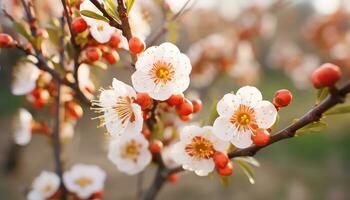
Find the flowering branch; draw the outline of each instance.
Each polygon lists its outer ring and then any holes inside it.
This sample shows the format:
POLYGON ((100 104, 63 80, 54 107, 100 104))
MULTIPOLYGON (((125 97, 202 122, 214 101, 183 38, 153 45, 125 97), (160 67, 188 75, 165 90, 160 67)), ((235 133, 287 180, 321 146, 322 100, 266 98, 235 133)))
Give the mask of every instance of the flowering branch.
MULTIPOLYGON (((291 124, 287 127, 281 130, 270 138, 270 140, 268 144, 264 146, 260 147, 254 145, 250 147, 243 149, 239 149, 232 152, 228 154, 229 158, 242 157, 249 156, 253 156, 260 150, 276 142, 286 139, 294 137, 296 133, 296 131, 302 128, 311 123, 319 121, 324 113, 331 108, 339 104, 344 103, 347 94, 350 93, 350 81, 346 85, 331 94, 323 101, 310 110, 302 117, 297 121, 291 124)), ((182 166, 173 168, 159 167, 154 180, 151 186, 148 190, 143 197, 143 199, 148 200, 154 199, 166 181, 169 175, 183 171, 182 166)))

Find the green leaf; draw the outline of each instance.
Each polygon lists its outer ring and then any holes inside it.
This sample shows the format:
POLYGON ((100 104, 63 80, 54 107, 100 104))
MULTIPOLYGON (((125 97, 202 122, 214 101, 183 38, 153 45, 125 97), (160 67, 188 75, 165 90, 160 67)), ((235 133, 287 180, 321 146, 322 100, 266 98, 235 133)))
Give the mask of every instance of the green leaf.
POLYGON ((115 5, 113 1, 111 0, 105 0, 105 4, 103 5, 108 14, 115 20, 119 23, 121 23, 121 21, 120 21, 116 6, 115 5))
POLYGON ((321 121, 317 121, 319 122, 314 122, 305 126, 302 128, 298 130, 297 130, 295 135, 298 136, 302 134, 308 133, 319 132, 323 130, 327 125, 327 124, 321 121))
POLYGON ((324 100, 328 95, 329 93, 329 89, 327 87, 323 87, 325 88, 322 88, 317 91, 317 95, 316 104, 318 104, 324 100))
POLYGON ((260 167, 260 165, 259 161, 258 161, 253 157, 238 157, 234 159, 234 160, 238 161, 237 160, 248 163, 256 167, 260 167))
POLYGON ((128 13, 130 12, 132 7, 133 7, 135 1, 133 0, 127 0, 126 6, 127 10, 127 14, 128 13))
POLYGON ((29 41, 32 43, 34 42, 34 37, 30 34, 28 26, 25 23, 21 22, 14 22, 14 29, 29 41))
POLYGON ((108 23, 110 21, 107 18, 99 14, 89 10, 84 10, 80 11, 81 15, 85 15, 84 16, 99 20, 103 21, 108 23))
POLYGON ((213 124, 213 123, 218 116, 217 110, 216 109, 218 101, 216 100, 214 100, 211 106, 211 107, 209 115, 207 124, 213 124))
POLYGON ((254 184, 255 183, 253 171, 251 168, 251 166, 246 162, 242 160, 240 160, 236 158, 234 159, 243 171, 248 178, 249 182, 252 184, 254 184))
POLYGON ((326 115, 330 115, 345 114, 350 113, 350 103, 348 103, 344 104, 338 105, 330 109, 324 113, 325 117, 326 115))
POLYGON ((108 67, 106 63, 100 61, 96 61, 90 65, 106 70, 108 67))
POLYGON ((167 28, 168 30, 168 40, 173 43, 177 43, 176 42, 178 38, 178 26, 176 22, 171 21, 171 23, 170 21, 167 28))

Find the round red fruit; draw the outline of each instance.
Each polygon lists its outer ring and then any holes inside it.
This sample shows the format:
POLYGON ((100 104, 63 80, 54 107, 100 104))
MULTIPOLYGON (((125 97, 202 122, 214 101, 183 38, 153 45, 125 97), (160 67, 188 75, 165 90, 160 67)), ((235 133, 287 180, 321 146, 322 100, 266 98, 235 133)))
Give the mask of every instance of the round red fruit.
POLYGON ((231 162, 228 162, 226 166, 223 168, 217 168, 218 174, 221 176, 230 176, 232 174, 233 170, 233 166, 231 162))
POLYGON ((176 107, 177 111, 178 114, 181 115, 189 115, 193 113, 193 106, 192 102, 187 99, 185 99, 183 103, 182 103, 176 107))
POLYGON ((13 39, 10 35, 2 33, 0 33, 0 48, 10 48, 14 46, 15 44, 14 40, 13 39))
POLYGON ((129 49, 131 53, 136 54, 140 53, 145 50, 145 45, 144 40, 143 42, 140 38, 136 37, 132 37, 129 41, 129 49))
POLYGON ((146 93, 138 93, 135 101, 138 105, 140 105, 142 110, 144 110, 148 108, 152 103, 153 101, 150 96, 146 93))
POLYGON ((162 142, 158 140, 154 140, 150 145, 149 150, 150 148, 151 153, 155 154, 160 153, 163 147, 163 143, 162 142))
POLYGON ((120 60, 119 54, 115 51, 109 51, 111 52, 107 52, 103 54, 103 56, 108 62, 108 63, 112 65, 116 63, 120 60))
POLYGON ((283 107, 287 106, 291 103, 292 99, 292 95, 290 91, 285 89, 280 89, 282 90, 279 90, 275 93, 273 102, 276 107, 283 107))
POLYGON ((86 53, 87 58, 89 62, 94 62, 100 59, 102 55, 102 51, 100 49, 96 48, 91 48, 87 50, 86 53))
POLYGON ((77 34, 80 33, 84 32, 87 28, 88 26, 86 22, 82 17, 80 17, 76 18, 72 23, 72 26, 73 32, 77 34))
POLYGON ((200 111, 202 107, 202 101, 199 99, 195 99, 197 100, 192 100, 193 108, 193 112, 196 113, 200 111))
POLYGON ((112 35, 110 40, 109 40, 108 44, 111 48, 115 48, 116 49, 120 47, 121 43, 121 35, 117 33, 116 33, 112 35))
POLYGON ((270 140, 270 135, 267 130, 263 129, 257 129, 254 133, 251 138, 253 142, 255 145, 260 147, 264 146, 268 144, 270 140))
POLYGON ((172 106, 176 106, 182 104, 184 101, 184 95, 182 94, 178 94, 176 95, 171 95, 169 99, 167 101, 168 105, 172 106))
POLYGON ((341 75, 341 71, 339 67, 335 65, 330 63, 325 63, 327 64, 324 64, 319 68, 315 70, 311 76, 311 80, 313 84, 316 88, 325 87, 329 87, 334 86, 335 83, 340 79, 341 75))
POLYGON ((216 151, 213 157, 213 158, 215 165, 218 168, 223 168, 229 163, 229 159, 227 155, 227 154, 220 152, 216 151))
POLYGON ((180 119, 183 121, 188 121, 192 120, 193 116, 194 115, 191 114, 187 115, 180 115, 180 119))
POLYGON ((176 173, 171 173, 173 174, 168 175, 167 180, 172 183, 176 183, 178 181, 178 177, 176 173))

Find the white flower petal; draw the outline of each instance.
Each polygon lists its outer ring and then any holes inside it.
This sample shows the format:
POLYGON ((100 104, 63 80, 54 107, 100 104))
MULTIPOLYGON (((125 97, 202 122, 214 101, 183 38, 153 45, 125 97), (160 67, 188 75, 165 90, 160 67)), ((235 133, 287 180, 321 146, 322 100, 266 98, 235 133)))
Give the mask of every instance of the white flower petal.
POLYGON ((99 100, 99 103, 101 107, 110 108, 114 107, 115 104, 117 99, 115 94, 113 90, 105 90, 101 92, 99 100))
POLYGON ((265 129, 269 128, 275 123, 277 116, 277 111, 274 105, 268 101, 261 101, 257 103, 256 104, 254 107, 256 119, 258 126, 265 129))
POLYGON ((213 131, 216 136, 222 140, 227 141, 229 141, 234 137, 236 129, 235 128, 233 124, 231 123, 229 118, 227 117, 218 117, 214 122, 213 127, 213 131))
POLYGON ((132 80, 132 84, 137 92, 146 92, 153 91, 155 87, 156 87, 154 83, 146 73, 140 70, 138 70, 134 72, 131 77, 132 80))
POLYGON ((219 102, 218 101, 217 108, 218 114, 221 116, 225 116, 229 117, 233 115, 234 111, 236 110, 239 105, 240 101, 239 100, 234 94, 230 93, 229 93, 225 95, 224 96, 219 102))
POLYGON ((236 146, 236 147, 241 149, 246 148, 252 145, 251 134, 251 132, 249 131, 245 132, 238 132, 238 134, 232 138, 231 143, 236 146))
POLYGON ((262 100, 262 95, 260 91, 255 87, 249 86, 246 86, 242 87, 237 91, 236 96, 240 97, 241 101, 241 103, 250 106, 248 105, 253 105, 258 102, 262 100))
POLYGON ((123 96, 136 97, 136 93, 134 89, 130 86, 121 81, 120 81, 115 78, 113 78, 112 85, 116 95, 119 96, 123 96))

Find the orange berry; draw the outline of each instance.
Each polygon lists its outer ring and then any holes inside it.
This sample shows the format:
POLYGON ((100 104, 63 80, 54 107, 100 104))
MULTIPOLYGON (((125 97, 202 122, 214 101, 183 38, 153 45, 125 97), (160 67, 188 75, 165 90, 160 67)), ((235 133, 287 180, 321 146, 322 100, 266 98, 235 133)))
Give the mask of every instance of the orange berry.
POLYGON ((81 17, 79 17, 75 19, 72 23, 72 28, 73 32, 77 34, 80 33, 84 32, 88 27, 88 25, 85 20, 81 17))
POLYGON ((285 89, 280 89, 282 90, 279 90, 275 93, 273 102, 276 107, 284 107, 289 105, 292 99, 292 95, 290 91, 285 89))
POLYGON ((202 107, 202 101, 199 99, 195 99, 197 100, 192 100, 193 108, 193 113, 196 113, 200 111, 202 107))
POLYGON ((100 49, 96 48, 91 48, 87 50, 86 53, 87 58, 89 62, 94 62, 100 59, 102 55, 102 51, 100 49))
POLYGON ((183 103, 182 103, 176 107, 177 113, 180 115, 189 115, 193 113, 193 106, 192 102, 187 99, 185 99, 183 103))
POLYGON ((115 51, 109 51, 111 52, 107 52, 103 54, 103 56, 108 62, 108 63, 112 65, 116 63, 120 60, 119 54, 115 51))
POLYGON ((182 104, 184 101, 184 95, 182 94, 178 94, 176 95, 171 95, 169 99, 167 101, 168 105, 172 106, 176 106, 182 104))
POLYGON ((187 115, 180 115, 180 119, 183 121, 188 121, 192 120, 193 116, 194 115, 191 114, 187 115))
POLYGON ((162 142, 158 140, 154 140, 150 145, 149 150, 150 148, 151 153, 155 154, 160 153, 163 147, 163 143, 162 142))
POLYGON ((326 87, 334 86, 335 83, 340 79, 341 75, 341 71, 339 67, 335 65, 330 63, 325 63, 327 64, 324 64, 319 68, 315 70, 311 76, 311 80, 315 88, 326 87))
POLYGON ((148 108, 152 103, 153 101, 151 97, 146 93, 137 93, 137 96, 135 102, 136 103, 141 106, 141 109, 144 110, 148 108))
POLYGON ((230 176, 232 174, 233 170, 233 166, 231 162, 228 162, 226 166, 222 168, 217 168, 218 174, 221 176, 230 176))
POLYGON ((137 37, 132 37, 129 41, 129 49, 131 53, 136 54, 140 53, 145 50, 145 45, 144 41, 143 41, 137 37))
POLYGON ((214 155, 213 158, 215 165, 218 168, 223 168, 228 164, 229 160, 228 156, 227 155, 227 154, 217 151, 214 155))
POLYGON ((14 40, 13 39, 10 35, 4 33, 0 33, 0 48, 10 48, 14 46, 15 44, 14 40))
POLYGON ((116 33, 112 35, 108 43, 108 44, 111 48, 115 48, 115 49, 120 47, 121 43, 121 35, 117 33, 116 33))
POLYGON ((151 132, 148 128, 144 128, 142 131, 142 133, 146 139, 150 139, 151 137, 151 132))
POLYGON ((169 174, 167 178, 168 181, 172 183, 176 183, 178 181, 178 177, 176 173, 171 173, 173 174, 169 174))
POLYGON ((264 129, 257 129, 256 131, 255 129, 254 135, 251 136, 251 138, 253 142, 255 145, 260 147, 264 146, 268 144, 270 140, 270 135, 268 131, 264 129))

